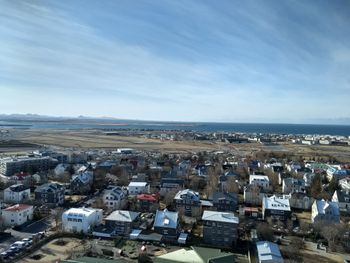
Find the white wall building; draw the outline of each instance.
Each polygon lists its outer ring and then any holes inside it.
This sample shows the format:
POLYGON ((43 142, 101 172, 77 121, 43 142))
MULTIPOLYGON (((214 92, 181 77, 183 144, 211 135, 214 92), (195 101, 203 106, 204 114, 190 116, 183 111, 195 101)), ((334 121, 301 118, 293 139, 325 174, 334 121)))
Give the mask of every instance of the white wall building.
POLYGON ((129 186, 128 187, 129 195, 136 195, 144 193, 149 193, 150 191, 150 185, 146 182, 130 182, 129 186))
POLYGON ((15 205, 2 210, 2 215, 3 223, 5 227, 9 227, 18 226, 23 224, 33 219, 33 206, 22 204, 17 204, 15 205))
POLYGON ((17 184, 9 187, 4 190, 4 202, 13 203, 21 203, 30 199, 30 189, 22 184, 17 184))
POLYGON ((68 232, 72 232, 81 233, 79 232, 87 233, 91 231, 93 227, 102 224, 102 209, 82 208, 71 208, 62 214, 62 225, 63 231, 68 232))
POLYGON ((262 187, 265 191, 266 190, 269 188, 269 180, 268 176, 264 175, 250 175, 249 178, 249 183, 255 185, 262 187))
POLYGON ((126 187, 114 186, 108 186, 108 188, 104 191, 103 198, 104 203, 110 211, 111 210, 118 210, 123 209, 126 204, 128 193, 128 191, 126 187))

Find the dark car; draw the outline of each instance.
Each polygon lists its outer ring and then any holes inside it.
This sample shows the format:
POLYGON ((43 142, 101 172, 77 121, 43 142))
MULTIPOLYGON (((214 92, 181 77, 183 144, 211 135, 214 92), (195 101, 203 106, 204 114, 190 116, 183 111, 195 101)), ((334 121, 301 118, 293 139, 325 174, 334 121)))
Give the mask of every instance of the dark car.
POLYGON ((3 259, 8 259, 10 255, 5 251, 5 252, 0 253, 0 257, 3 259))

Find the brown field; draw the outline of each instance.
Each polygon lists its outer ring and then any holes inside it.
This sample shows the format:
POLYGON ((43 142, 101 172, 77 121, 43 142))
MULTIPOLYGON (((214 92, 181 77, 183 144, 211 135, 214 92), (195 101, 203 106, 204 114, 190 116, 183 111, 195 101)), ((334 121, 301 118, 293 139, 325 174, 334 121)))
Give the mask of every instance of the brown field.
MULTIPOLYGON (((288 143, 275 146, 268 146, 257 143, 230 144, 221 142, 201 141, 174 141, 144 138, 138 135, 123 136, 119 135, 106 135, 100 130, 88 130, 83 129, 79 130, 31 130, 16 130, 13 134, 12 139, 23 142, 27 147, 28 143, 34 145, 68 147, 84 149, 114 149, 122 147, 126 147, 141 150, 180 153, 190 153, 202 151, 229 151, 235 155, 246 156, 252 156, 258 152, 263 152, 267 153, 272 152, 286 156, 298 156, 304 158, 320 159, 324 158, 335 157, 340 161, 345 162, 350 162, 350 147, 342 146, 325 146, 317 145, 309 146, 305 145, 289 144, 288 143)), ((25 151, 20 146, 7 149, 16 152, 25 151)), ((3 150, 0 144, 0 152, 4 152, 3 150)))

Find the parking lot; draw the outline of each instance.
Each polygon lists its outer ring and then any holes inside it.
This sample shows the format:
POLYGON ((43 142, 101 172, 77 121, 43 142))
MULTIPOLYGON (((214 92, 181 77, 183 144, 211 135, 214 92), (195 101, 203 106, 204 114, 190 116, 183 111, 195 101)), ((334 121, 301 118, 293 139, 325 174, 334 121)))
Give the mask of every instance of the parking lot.
POLYGON ((4 234, 0 237, 0 253, 6 251, 14 242, 19 241, 25 238, 29 238, 34 234, 35 234, 39 232, 47 232, 48 230, 51 226, 51 222, 52 222, 50 217, 47 217, 40 220, 33 222, 31 222, 27 224, 16 230, 14 229, 7 229, 4 234))

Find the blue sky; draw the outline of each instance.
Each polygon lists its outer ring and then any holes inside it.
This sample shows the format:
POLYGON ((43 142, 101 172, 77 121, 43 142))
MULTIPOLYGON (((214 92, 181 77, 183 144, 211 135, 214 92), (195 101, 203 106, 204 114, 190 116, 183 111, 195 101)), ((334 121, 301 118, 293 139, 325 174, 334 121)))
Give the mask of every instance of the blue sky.
POLYGON ((45 0, 27 1, 0 0, 0 113, 33 113, 58 116, 106 116, 131 119, 193 121, 260 122, 323 122, 327 123, 328 119, 350 118, 350 2, 346 0, 312 1, 244 1, 138 0, 95 1, 91 0, 55 1, 45 0))

